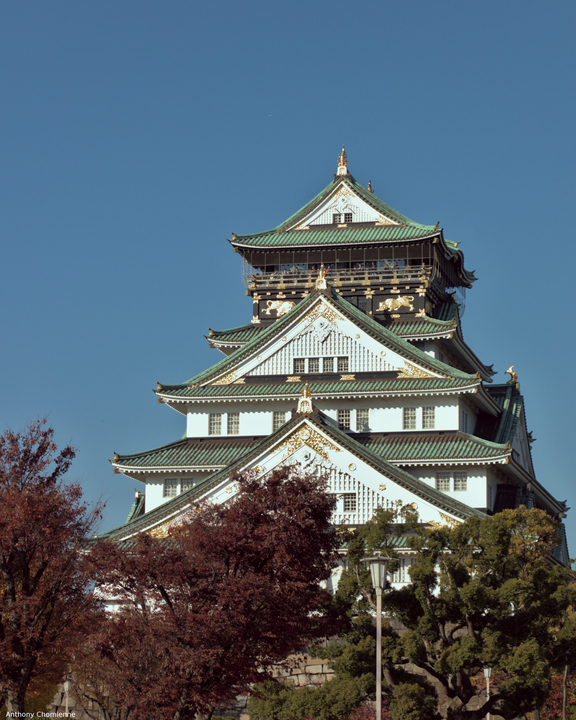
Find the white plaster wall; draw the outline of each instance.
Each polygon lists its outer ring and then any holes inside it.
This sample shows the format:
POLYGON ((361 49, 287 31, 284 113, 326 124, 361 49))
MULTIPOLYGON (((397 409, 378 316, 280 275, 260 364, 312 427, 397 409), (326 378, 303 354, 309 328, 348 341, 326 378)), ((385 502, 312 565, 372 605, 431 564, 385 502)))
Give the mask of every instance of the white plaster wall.
POLYGON ((250 436, 269 435, 273 428, 273 412, 285 412, 287 421, 291 416, 291 412, 295 407, 295 402, 283 402, 264 401, 260 403, 253 401, 249 403, 217 403, 201 406, 189 406, 187 417, 187 437, 208 437, 209 413, 222 413, 221 436, 227 436, 227 413, 240 412, 238 436, 250 436))
MULTIPOLYGON (((146 484, 145 495, 145 511, 146 513, 167 502, 172 498, 163 497, 164 485, 164 480, 177 478, 180 483, 185 479, 197 484, 203 480, 211 474, 210 472, 196 472, 192 474, 171 473, 148 475, 145 480, 146 484)), ((181 484, 178 490, 179 495, 181 491, 181 484)))
POLYGON ((478 410, 466 397, 461 397, 459 400, 459 422, 458 426, 461 431, 473 435, 478 415, 478 410))
MULTIPOLYGON (((314 400, 314 404, 336 423, 338 410, 351 410, 351 430, 356 431, 356 409, 369 408, 369 427, 371 432, 403 432, 403 407, 417 407, 415 431, 422 431, 422 406, 435 406, 435 430, 453 431, 459 428, 459 406, 457 398, 446 396, 436 397, 405 398, 401 400, 364 399, 358 400, 314 400)), ((227 435, 227 412, 240 412, 239 435, 269 435, 272 431, 273 411, 284 411, 288 420, 296 403, 288 401, 283 403, 269 401, 245 403, 214 403, 203 406, 198 405, 190 406, 187 417, 187 437, 208 437, 208 417, 210 413, 222 413, 221 435, 227 435)))
MULTIPOLYGON (((454 472, 467 472, 467 491, 455 491, 445 492, 444 494, 472 507, 481 509, 487 507, 487 486, 488 482, 487 473, 487 468, 484 466, 466 465, 455 465, 451 466, 436 466, 425 468, 404 468, 416 477, 426 483, 431 487, 436 488, 436 473, 441 472, 449 472, 453 475, 454 472)), ((453 477, 451 479, 451 488, 454 488, 453 477)))

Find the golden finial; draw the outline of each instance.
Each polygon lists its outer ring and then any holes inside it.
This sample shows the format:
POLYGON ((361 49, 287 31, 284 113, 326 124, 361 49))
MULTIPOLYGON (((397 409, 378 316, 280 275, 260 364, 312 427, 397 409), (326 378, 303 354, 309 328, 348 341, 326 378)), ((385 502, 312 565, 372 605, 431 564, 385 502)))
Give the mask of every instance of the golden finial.
POLYGON ((348 175, 347 164, 347 157, 344 145, 342 147, 342 152, 339 157, 338 162, 338 166, 337 175, 340 176, 348 175))
POLYGON ((439 222, 437 222, 433 229, 436 230, 438 230, 440 226, 439 222))
POLYGON ((371 184, 371 182, 369 179, 368 188, 369 192, 373 193, 374 192, 371 184))
POLYGON ((306 382, 302 391, 301 397, 300 397, 298 402, 297 413, 302 414, 312 413, 313 411, 311 395, 308 382, 306 382))
POLYGON ((119 455, 115 452, 113 452, 113 456, 115 462, 116 461, 119 459, 119 455))
POLYGON ((232 232, 232 239, 236 240, 237 239, 237 235, 236 234, 232 232))
POLYGON ((323 263, 322 263, 318 273, 318 276, 315 283, 315 288, 320 290, 327 288, 326 275, 325 269, 323 263))
POLYGON ((163 389, 163 385, 161 384, 157 381, 157 386, 156 390, 159 391, 163 389))
POLYGON ((518 377, 517 373, 513 370, 514 365, 511 365, 505 372, 505 374, 509 374, 511 376, 509 381, 508 379, 507 384, 516 384, 518 381, 518 377))

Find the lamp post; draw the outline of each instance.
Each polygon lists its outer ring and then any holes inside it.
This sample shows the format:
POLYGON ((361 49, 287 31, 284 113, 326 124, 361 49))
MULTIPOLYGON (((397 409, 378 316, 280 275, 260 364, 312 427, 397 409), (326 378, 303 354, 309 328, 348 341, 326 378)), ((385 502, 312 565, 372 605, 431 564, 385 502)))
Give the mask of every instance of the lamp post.
POLYGON ((386 556, 382 556, 380 551, 375 551, 372 557, 363 558, 362 562, 366 563, 370 570, 371 574, 373 587, 376 593, 377 601, 376 617, 377 623, 376 648, 376 720, 381 720, 382 704, 382 661, 381 657, 382 645, 382 590, 386 587, 388 563, 393 559, 386 556))
MULTIPOLYGON (((484 667, 483 671, 485 676, 486 682, 486 698, 487 698, 486 702, 488 702, 490 698, 490 679, 492 671, 492 667, 484 667)), ((487 720, 490 720, 490 714, 488 711, 486 715, 487 720)))
POLYGON ((69 709, 69 692, 71 687, 71 683, 69 679, 67 679, 64 683, 63 685, 65 694, 65 711, 66 717, 68 717, 69 709))

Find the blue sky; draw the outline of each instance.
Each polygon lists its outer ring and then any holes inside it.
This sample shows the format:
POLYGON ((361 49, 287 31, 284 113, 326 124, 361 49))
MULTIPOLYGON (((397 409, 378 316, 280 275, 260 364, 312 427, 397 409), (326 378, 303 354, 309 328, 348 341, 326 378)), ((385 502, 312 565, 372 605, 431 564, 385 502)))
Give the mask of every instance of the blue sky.
POLYGON ((448 239, 457 241, 479 279, 469 294, 464 321, 464 337, 484 362, 498 369, 497 383, 508 379, 503 371, 513 363, 526 398, 528 425, 537 439, 533 451, 538 479, 574 509, 568 530, 571 555, 576 555, 576 491, 574 476, 574 292, 575 108, 576 4, 567 2, 421 0, 400 2, 145 2, 20 2, 0 4, 0 101, 1 153, 0 202, 2 327, 0 431, 47 414, 61 444, 71 442, 79 451, 72 473, 81 480, 90 502, 101 496, 108 501, 103 530, 123 523, 138 484, 112 472, 106 458, 162 445, 183 436, 184 417, 155 402, 152 386, 184 381, 223 357, 202 338, 208 331, 248 323, 252 309, 241 282, 240 263, 225 238, 276 226, 332 180, 342 143, 346 144, 350 172, 365 186, 370 179, 378 196, 419 223, 440 223, 448 239))

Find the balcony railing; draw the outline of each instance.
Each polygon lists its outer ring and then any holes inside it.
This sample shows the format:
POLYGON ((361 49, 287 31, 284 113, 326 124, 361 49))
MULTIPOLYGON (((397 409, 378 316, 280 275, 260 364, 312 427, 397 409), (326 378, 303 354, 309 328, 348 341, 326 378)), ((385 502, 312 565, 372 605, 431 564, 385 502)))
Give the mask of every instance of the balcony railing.
MULTIPOLYGON (((406 282, 415 283, 430 280, 432 273, 432 265, 420 265, 418 266, 367 268, 337 269, 336 270, 326 269, 326 278, 328 283, 336 287, 344 285, 356 285, 360 284, 369 285, 376 284, 380 282, 391 284, 406 282)), ((267 287, 281 289, 285 287, 313 287, 318 276, 318 269, 302 271, 298 268, 291 270, 276 270, 272 272, 261 272, 250 268, 250 272, 246 272, 245 277, 248 288, 254 290, 267 287)))

